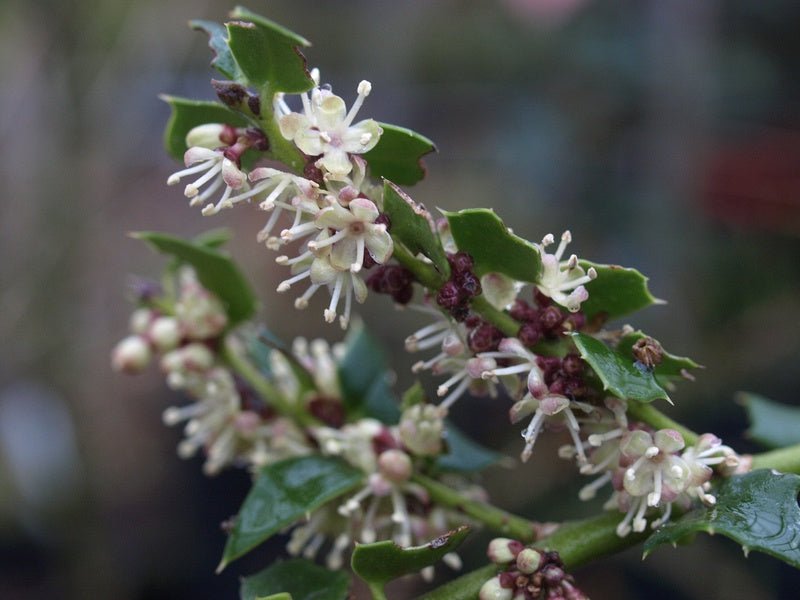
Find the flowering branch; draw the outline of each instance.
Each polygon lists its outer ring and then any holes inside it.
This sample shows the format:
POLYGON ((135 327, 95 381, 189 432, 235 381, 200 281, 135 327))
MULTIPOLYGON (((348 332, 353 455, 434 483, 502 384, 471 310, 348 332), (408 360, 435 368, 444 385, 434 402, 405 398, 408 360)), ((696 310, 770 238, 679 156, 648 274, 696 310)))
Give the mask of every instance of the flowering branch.
POLYGON ((540 526, 536 523, 523 518, 498 508, 490 504, 467 498, 451 488, 423 475, 414 475, 413 480, 427 490, 433 500, 444 505, 454 508, 475 519, 500 534, 507 535, 526 542, 535 540, 540 526))

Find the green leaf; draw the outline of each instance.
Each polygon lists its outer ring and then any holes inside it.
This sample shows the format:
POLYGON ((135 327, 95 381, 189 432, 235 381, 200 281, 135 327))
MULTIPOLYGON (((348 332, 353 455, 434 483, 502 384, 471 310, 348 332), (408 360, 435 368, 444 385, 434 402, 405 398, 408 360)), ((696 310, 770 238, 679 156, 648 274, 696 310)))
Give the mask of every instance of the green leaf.
POLYGON ((469 527, 462 526, 422 546, 403 548, 391 541, 383 541, 371 544, 357 544, 352 556, 351 563, 353 571, 373 588, 382 589, 385 584, 394 579, 408 574, 417 573, 426 567, 434 564, 446 554, 455 550, 469 533, 469 527))
POLYGON ((190 130, 200 125, 211 123, 218 123, 227 124, 237 127, 244 127, 249 124, 245 117, 232 111, 221 103, 208 101, 193 100, 167 95, 159 95, 160 98, 171 106, 171 115, 166 126, 164 136, 164 142, 167 152, 174 158, 182 161, 187 148, 185 139, 190 130))
POLYGON ((469 253, 475 261, 475 270, 479 276, 492 272, 502 273, 518 281, 536 282, 541 274, 542 266, 540 253, 533 244, 511 233, 499 217, 490 209, 464 209, 458 212, 445 212, 456 244, 459 250, 469 253))
POLYGON ((346 600, 351 581, 349 575, 342 571, 331 571, 304 559, 295 559, 273 563, 269 568, 242 579, 240 589, 240 600, 346 600))
POLYGON ((740 392, 737 396, 737 401, 746 408, 751 425, 747 432, 747 436, 769 448, 780 448, 800 443, 800 407, 780 404, 759 395, 747 392, 740 392))
POLYGON ((209 230, 198 235, 192 239, 192 243, 214 249, 221 247, 229 241, 232 237, 232 233, 230 229, 223 227, 209 230))
POLYGON ((380 140, 373 149, 362 155, 367 162, 372 176, 376 178, 384 177, 400 185, 413 185, 425 177, 426 171, 422 158, 429 153, 436 151, 436 146, 431 140, 409 129, 384 123, 378 123, 383 130, 380 140))
MULTIPOLYGON (((657 381, 663 386, 670 384, 674 381, 686 379, 683 373, 687 373, 691 370, 699 369, 703 367, 688 357, 680 357, 672 354, 664 350, 661 364, 656 365, 653 372, 657 381)), ((643 332, 639 330, 624 336, 620 341, 617 347, 617 351, 624 356, 632 361, 637 361, 632 351, 633 345, 640 339, 647 337, 643 332)))
POLYGON ((446 424, 446 439, 448 451, 437 459, 436 465, 443 470, 466 473, 480 471, 494 464, 502 458, 500 454, 482 446, 468 437, 451 423, 446 424))
POLYGON ((658 384, 652 372, 641 366, 636 365, 633 360, 608 347, 605 343, 587 335, 573 332, 572 338, 583 359, 590 365, 600 379, 605 389, 620 398, 645 402, 651 402, 658 399, 665 399, 669 401, 669 397, 665 390, 658 384))
POLYGON ((423 404, 426 400, 426 396, 423 388, 420 382, 417 379, 414 384, 403 393, 401 401, 401 409, 404 410, 408 409, 418 404, 423 404))
MULTIPOLYGON (((233 56, 247 80, 253 87, 262 88, 267 86, 270 92, 302 93, 312 88, 314 83, 307 68, 306 60, 299 48, 311 46, 309 41, 291 31, 242 7, 238 7, 230 14, 234 21, 226 23, 229 38, 228 45, 233 56)), ((271 99, 263 99, 267 103, 271 99)))
POLYGON ((232 80, 241 81, 242 75, 238 65, 231 52, 228 43, 227 29, 222 25, 213 21, 201 20, 192 20, 189 24, 192 29, 206 32, 209 37, 209 47, 215 55, 210 64, 214 67, 227 78, 232 80))
POLYGON ((782 474, 769 470, 758 470, 744 475, 734 476, 722 482, 713 492, 717 499, 715 507, 697 509, 685 515, 678 520, 663 526, 647 539, 644 545, 645 557, 657 546, 666 543, 676 544, 684 537, 698 532, 719 533, 741 544, 746 554, 753 550, 760 551, 786 562, 796 568, 800 568, 800 509, 797 498, 800 491, 800 476, 793 474, 782 474))
POLYGON ((350 420, 363 416, 375 418, 387 424, 394 424, 399 420, 400 412, 388 381, 389 371, 383 350, 376 340, 359 321, 352 326, 345 341, 345 354, 338 367, 338 375, 343 397, 344 406, 350 420))
POLYGON ((601 316, 608 320, 612 320, 647 307, 653 304, 663 304, 664 302, 654 297, 650 292, 647 286, 648 278, 635 269, 612 265, 602 265, 583 260, 579 264, 586 270, 591 267, 595 268, 598 274, 597 278, 584 285, 590 297, 581 305, 581 309, 588 319, 601 316))
POLYGON ((363 473, 336 458, 316 456, 305 456, 285 460, 268 466, 262 469, 240 510, 231 533, 227 541, 218 571, 222 570, 227 564, 245 554, 278 532, 329 501, 338 497, 358 486, 363 481, 363 473))
POLYGON ((437 270, 442 274, 444 281, 449 278, 450 271, 446 255, 438 235, 433 229, 434 223, 428 211, 422 206, 416 203, 398 187, 392 182, 384 180, 384 204, 383 209, 390 219, 392 236, 401 241, 414 255, 421 253, 432 261, 437 270))
POLYGON ((143 240, 158 252, 172 256, 194 268, 202 285, 216 295, 225 305, 230 327, 251 317, 257 309, 257 300, 247 281, 229 256, 206 245, 195 243, 179 238, 156 232, 140 232, 131 234, 134 238, 143 240))

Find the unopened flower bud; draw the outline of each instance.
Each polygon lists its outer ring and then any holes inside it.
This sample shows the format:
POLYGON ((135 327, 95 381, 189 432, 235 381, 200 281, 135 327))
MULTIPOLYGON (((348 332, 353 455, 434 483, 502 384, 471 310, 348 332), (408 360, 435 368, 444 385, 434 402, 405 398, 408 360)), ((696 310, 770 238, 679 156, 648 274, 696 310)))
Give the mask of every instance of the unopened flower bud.
POLYGON ((479 600, 512 600, 514 594, 514 590, 501 586, 500 577, 496 576, 485 582, 481 588, 479 594, 479 600))
POLYGON ((146 340, 142 337, 138 335, 132 335, 119 342, 112 352, 112 358, 111 360, 113 369, 117 371, 133 374, 141 372, 147 365, 151 358, 151 350, 146 340))
POLYGON ((224 132, 224 125, 211 123, 192 128, 186 136, 186 147, 201 147, 211 149, 216 149, 223 145, 219 136, 224 132))
POLYGON ((382 476, 393 483, 402 483, 406 481, 411 477, 412 471, 412 465, 410 457, 404 451, 393 449, 383 452, 378 459, 378 468, 382 476))
POLYGON ((168 373, 178 371, 206 371, 212 367, 214 363, 214 355, 210 349, 203 344, 193 343, 167 353, 162 358, 160 364, 162 370, 168 373))
POLYGON ((531 574, 537 571, 541 566, 543 562, 543 555, 537 550, 530 548, 525 548, 517 555, 516 562, 517 567, 523 574, 531 574))
POLYGON ((162 352, 166 352, 175 348, 180 341, 181 337, 180 329, 178 321, 173 317, 159 317, 152 322, 147 333, 149 339, 158 351, 162 352))
POLYGON ((399 430, 399 435, 402 442, 414 455, 433 456, 440 454, 442 450, 442 434, 444 426, 441 412, 438 407, 428 404, 417 404, 404 411, 400 421, 399 430))
POLYGON ((506 564, 515 560, 524 547, 522 543, 516 540, 505 538, 494 538, 489 544, 487 550, 487 555, 490 561, 496 564, 506 564))
POLYGON ((144 335, 155 315, 153 311, 147 308, 139 308, 132 313, 130 318, 129 325, 130 331, 135 334, 144 335))

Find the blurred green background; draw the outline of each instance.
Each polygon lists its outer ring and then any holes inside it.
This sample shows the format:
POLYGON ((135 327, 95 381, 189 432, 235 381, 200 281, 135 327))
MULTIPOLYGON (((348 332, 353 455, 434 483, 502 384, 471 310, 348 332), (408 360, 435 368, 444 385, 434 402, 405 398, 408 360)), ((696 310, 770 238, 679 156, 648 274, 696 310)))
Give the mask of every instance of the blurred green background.
MULTIPOLYGON (((732 397, 737 390, 753 390, 787 403, 798 403, 800 341, 800 3, 790 0, 493 0, 443 0, 432 2, 270 0, 248 5, 315 42, 307 56, 349 104, 361 78, 375 86, 363 114, 416 129, 437 141, 440 152, 428 160, 429 177, 410 193, 431 208, 494 207, 518 234, 534 239, 571 228, 579 256, 638 268, 650 276, 653 293, 670 301, 631 319, 677 354, 688 354, 708 368, 674 394, 673 414, 699 431, 713 430, 741 450, 757 449, 740 435, 747 422, 732 397)), ((274 289, 282 274, 254 237, 262 222, 243 209, 204 219, 164 180, 175 168, 160 145, 168 110, 158 92, 212 99, 206 39, 185 27, 188 18, 224 19, 228 6, 215 1, 6 0, 0 6, 0 125, 5 143, 0 164, 0 340, 0 599, 107 598, 139 600, 235 597, 239 575, 257 570, 280 550, 268 547, 214 576, 224 538, 218 524, 236 511, 249 485, 246 473, 232 472, 211 480, 200 475, 200 460, 181 462, 173 452, 180 433, 161 426, 160 412, 175 401, 156 372, 132 379, 110 372, 108 351, 126 332, 130 273, 155 277, 162 262, 125 232, 150 228, 188 235, 225 224, 237 232, 231 248, 264 298, 263 317, 277 334, 341 338, 339 329, 322 327, 321 305, 299 314, 274 289)), ((582 588, 595 598, 794 598, 798 580, 793 570, 756 554, 746 561, 734 543, 705 537, 679 550, 662 549, 642 563, 638 549, 579 571, 582 588)), ((539 520, 583 515, 570 468, 555 457, 555 440, 524 467, 493 469, 482 478, 502 505, 539 520)), ((519 433, 505 422, 506 403, 463 400, 455 411, 459 424, 486 444, 516 457, 519 433)), ((363 311, 364 320, 380 334, 396 363, 400 388, 409 382, 410 358, 397 349, 420 321, 391 307, 386 297, 373 297, 363 311)), ((463 551, 472 564, 481 563, 482 539, 463 551)), ((397 599, 416 595, 412 581, 394 588, 397 599)))

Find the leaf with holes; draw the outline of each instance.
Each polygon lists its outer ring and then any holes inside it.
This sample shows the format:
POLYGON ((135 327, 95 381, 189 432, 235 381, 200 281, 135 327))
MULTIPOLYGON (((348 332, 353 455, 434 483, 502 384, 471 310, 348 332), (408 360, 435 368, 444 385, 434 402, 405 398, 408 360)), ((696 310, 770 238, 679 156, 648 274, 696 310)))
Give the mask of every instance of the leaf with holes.
POLYGON ((299 48, 311 46, 309 41, 291 31, 242 7, 238 7, 231 14, 232 21, 226 24, 228 35, 228 45, 233 57, 250 85, 259 88, 267 87, 270 92, 300 93, 311 89, 315 85, 307 68, 306 60, 299 48))
MULTIPOLYGON (((653 372, 656 379, 662 386, 680 380, 684 380, 691 377, 688 373, 692 370, 698 369, 702 369, 703 367, 688 357, 682 357, 674 355, 664 350, 661 363, 654 367, 653 372)), ((617 347, 617 351, 624 356, 635 362, 636 359, 633 353, 633 345, 640 340, 648 336, 641 331, 636 331, 623 337, 620 341, 617 347)))
POLYGON ((512 233, 498 216, 491 209, 479 208, 444 213, 448 220, 454 240, 459 250, 469 253, 475 262, 475 271, 479 276, 493 272, 501 273, 518 281, 537 282, 542 270, 541 256, 536 246, 512 233))
POLYGON ((347 600, 351 579, 344 571, 332 571, 319 566, 308 560, 302 559, 294 559, 274 563, 269 567, 255 574, 242 579, 240 587, 240 600, 347 600))
POLYGON ((424 178, 426 173, 422 158, 429 153, 436 151, 436 147, 431 140, 409 129, 384 123, 379 123, 383 132, 377 144, 369 151, 363 154, 363 158, 367 161, 372 176, 376 178, 383 177, 401 185, 413 185, 424 178))
POLYGON ((605 389, 620 398, 645 402, 651 402, 658 399, 670 400, 667 392, 659 385, 653 373, 629 358, 610 348, 603 342, 587 335, 573 332, 572 339, 582 357, 592 368, 599 378, 605 389))
POLYGON ((740 392, 737 396, 737 401, 746 408, 751 425, 747 432, 747 436, 769 448, 779 448, 800 443, 800 407, 776 403, 762 396, 747 392, 740 392))
POLYGON ((647 287, 648 278, 635 269, 612 265, 604 265, 582 260, 579 264, 586 270, 591 267, 595 267, 598 277, 585 285, 590 297, 581 305, 581 309, 588 319, 601 316, 609 321, 642 309, 654 304, 661 304, 665 302, 654 297, 647 287))
POLYGON ((268 539, 273 535, 328 502, 350 491, 362 483, 363 473, 338 459, 318 456, 305 456, 285 460, 263 468, 246 498, 235 521, 234 527, 227 541, 218 571, 268 539))
POLYGON ((449 266, 446 255, 438 235, 433 229, 434 225, 431 217, 425 208, 415 202, 392 182, 384 180, 384 211, 390 220, 392 237, 401 242, 414 254, 420 253, 430 259, 445 281, 449 278, 449 266))
MULTIPOLYGON (((454 551, 468 535, 470 527, 462 526, 441 536, 422 546, 403 548, 391 541, 383 541, 375 543, 357 545, 353 553, 351 564, 353 571, 366 582, 374 590, 381 590, 389 581, 408 574, 418 573, 423 569, 434 564, 447 554, 454 551)), ((374 597, 384 597, 382 594, 374 597)))
POLYGON ((158 96, 171 107, 171 114, 164 132, 164 142, 166 150, 173 158, 182 161, 184 154, 188 148, 186 144, 186 137, 190 130, 197 126, 212 123, 228 124, 237 127, 246 127, 249 123, 243 116, 234 112, 222 104, 217 102, 193 100, 167 95, 158 96))
POLYGON ((216 295, 225 305, 229 321, 229 326, 233 326, 251 317, 256 311, 258 304, 255 295, 244 277, 230 257, 220 251, 210 247, 206 244, 193 242, 158 232, 138 232, 130 235, 144 241, 158 252, 169 255, 193 267, 201 284, 216 295))
POLYGON ((746 554, 753 550, 762 552, 784 561, 796 568, 800 568, 800 509, 797 498, 800 491, 800 475, 784 474, 769 470, 759 470, 744 475, 734 476, 722 482, 713 492, 717 499, 715 507, 697 509, 660 528, 647 539, 644 545, 645 557, 656 547, 666 543, 676 544, 684 537, 699 532, 714 534, 719 533, 741 544, 746 554))
POLYGON ((201 20, 192 20, 189 24, 192 29, 206 32, 209 37, 209 48, 213 51, 214 57, 211 62, 212 66, 229 79, 237 81, 244 81, 238 65, 231 52, 228 43, 227 29, 222 25, 213 21, 201 20))

